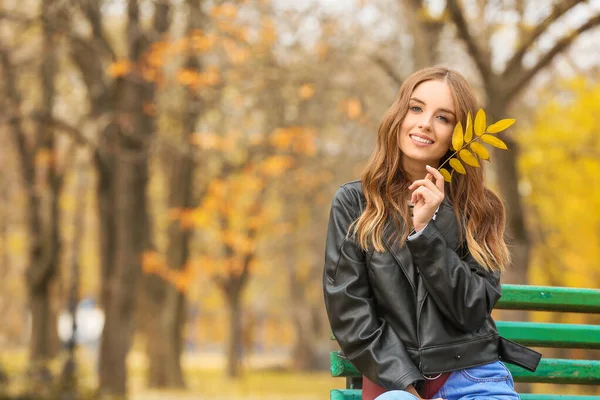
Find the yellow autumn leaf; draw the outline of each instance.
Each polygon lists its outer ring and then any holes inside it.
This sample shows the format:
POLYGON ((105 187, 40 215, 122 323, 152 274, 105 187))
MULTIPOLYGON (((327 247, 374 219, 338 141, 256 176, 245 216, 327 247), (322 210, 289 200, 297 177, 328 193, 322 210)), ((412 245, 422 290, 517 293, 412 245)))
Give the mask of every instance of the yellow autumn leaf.
POLYGON ((481 136, 485 131, 486 127, 486 115, 484 110, 480 108, 476 115, 474 125, 474 129, 475 133, 477 136, 481 136))
POLYGON ((314 156, 317 152, 317 147, 315 142, 315 138, 310 136, 305 135, 296 139, 292 146, 292 150, 296 153, 305 155, 310 156, 314 156))
POLYGON ((184 68, 179 71, 178 71, 176 75, 176 79, 180 84, 188 86, 191 86, 198 83, 199 79, 200 81, 199 73, 193 70, 193 69, 184 68))
POLYGON ((201 52, 205 52, 212 49, 215 45, 217 41, 217 36, 212 33, 204 33, 200 31, 192 35, 191 39, 191 43, 194 50, 201 52))
POLYGON ((439 171, 444 178, 445 181, 447 182, 451 182, 452 178, 451 179, 451 175, 447 169, 443 168, 442 167, 439 171))
POLYGON ((489 160, 489 153, 487 149, 482 144, 475 142, 470 145, 472 151, 476 154, 482 159, 487 160, 489 160))
POLYGON ((464 167, 461 162, 457 159, 456 158, 452 158, 449 162, 450 166, 459 173, 462 174, 466 174, 466 171, 464 167))
POLYGON ((250 51, 240 46, 233 40, 223 40, 223 47, 230 61, 235 65, 239 65, 247 60, 250 56, 250 51))
POLYGON ((468 150, 464 149, 459 152, 459 156, 466 164, 471 165, 469 166, 479 167, 479 163, 476 157, 468 150))
POLYGON ((452 145, 454 149, 454 150, 458 150, 462 147, 463 143, 463 131, 461 122, 457 122, 459 123, 455 126, 454 132, 452 138, 452 145))
POLYGON ((354 119, 358 118, 362 113, 362 106, 360 100, 356 98, 352 98, 347 101, 346 106, 347 116, 348 114, 349 118, 354 119))
POLYGON ((198 74, 198 80, 197 84, 202 85, 210 86, 214 86, 221 83, 221 77, 220 72, 217 67, 213 66, 208 66, 202 73, 198 74))
POLYGON ((508 128, 513 125, 516 121, 516 119, 503 119, 491 125, 487 128, 487 133, 491 134, 500 132, 508 128))
POLYGON ((315 91, 313 85, 309 84, 303 84, 299 89, 299 94, 300 98, 304 99, 308 99, 312 97, 314 95, 315 91))
POLYGON ((215 6, 211 11, 212 16, 217 17, 222 17, 231 18, 236 16, 237 12, 237 8, 233 4, 227 3, 226 4, 215 6))
POLYGON ((473 136, 473 125, 472 118, 470 113, 469 111, 467 118, 466 126, 465 128, 464 141, 467 143, 471 141, 473 136))
POLYGON ((314 48, 316 52, 317 56, 320 60, 324 60, 328 55, 329 53, 329 46, 327 43, 323 42, 319 42, 314 48))
POLYGON ((263 45, 269 46, 273 44, 277 38, 277 33, 273 21, 267 17, 263 17, 261 20, 260 38, 263 45))
POLYGON ((275 177, 280 176, 288 169, 292 166, 293 162, 293 158, 286 156, 271 156, 263 161, 262 165, 262 169, 265 174, 269 176, 275 177))
POLYGON ((281 128, 277 128, 272 134, 269 140, 271 144, 279 149, 285 149, 289 147, 294 139, 294 131, 290 129, 281 128))
POLYGON ((486 134, 481 136, 481 140, 484 142, 501 149, 507 149, 506 145, 503 141, 496 137, 488 134, 486 134))
POLYGON ((189 139, 190 143, 204 150, 216 149, 220 148, 222 144, 222 140, 217 134, 209 132, 198 132, 200 133, 195 133, 191 135, 189 139))
POLYGON ((118 77, 126 75, 131 71, 133 64, 128 60, 121 60, 111 63, 107 69, 108 75, 112 77, 118 77))

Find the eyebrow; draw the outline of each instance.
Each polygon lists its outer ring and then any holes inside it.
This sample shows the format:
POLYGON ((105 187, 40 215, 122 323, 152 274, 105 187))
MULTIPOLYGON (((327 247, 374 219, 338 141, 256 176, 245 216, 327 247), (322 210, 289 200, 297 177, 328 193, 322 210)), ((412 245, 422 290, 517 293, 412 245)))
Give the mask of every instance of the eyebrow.
MULTIPOLYGON (((439 111, 445 112, 449 114, 450 114, 455 117, 455 113, 452 111, 448 109, 442 108, 439 109, 439 111)), ((426 105, 426 103, 418 98, 413 97, 409 100, 415 101, 424 105, 426 105)))

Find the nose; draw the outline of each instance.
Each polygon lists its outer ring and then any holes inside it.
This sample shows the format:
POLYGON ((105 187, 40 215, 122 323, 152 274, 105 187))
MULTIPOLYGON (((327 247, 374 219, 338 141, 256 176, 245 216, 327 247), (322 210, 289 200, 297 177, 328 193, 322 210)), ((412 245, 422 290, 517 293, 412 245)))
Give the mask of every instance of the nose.
POLYGON ((421 120, 420 120, 418 125, 419 129, 426 131, 430 130, 431 128, 431 116, 423 114, 421 120))

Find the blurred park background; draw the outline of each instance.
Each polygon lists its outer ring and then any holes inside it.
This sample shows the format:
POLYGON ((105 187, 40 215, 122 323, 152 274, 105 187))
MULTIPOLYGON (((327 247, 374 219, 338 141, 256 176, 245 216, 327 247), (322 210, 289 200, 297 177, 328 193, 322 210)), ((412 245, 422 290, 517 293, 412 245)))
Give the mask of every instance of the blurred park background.
MULTIPOLYGON (((328 376, 328 353, 337 347, 330 339, 320 287, 330 200, 340 184, 358 178, 372 149, 379 119, 392 101, 404 77, 420 67, 441 64, 457 69, 471 81, 490 120, 517 118, 517 124, 502 135, 511 150, 493 154, 486 173, 489 185, 506 200, 514 266, 504 275, 503 282, 598 288, 600 284, 600 21, 599 0, 0 0, 0 316, 0 397, 10 399, 88 398, 173 399, 326 399, 330 388, 345 384, 328 376)), ((571 322, 600 323, 599 317, 565 316, 571 322)), ((522 317, 557 322, 554 314, 533 313, 522 317)), ((594 356, 580 349, 578 359, 594 356)))

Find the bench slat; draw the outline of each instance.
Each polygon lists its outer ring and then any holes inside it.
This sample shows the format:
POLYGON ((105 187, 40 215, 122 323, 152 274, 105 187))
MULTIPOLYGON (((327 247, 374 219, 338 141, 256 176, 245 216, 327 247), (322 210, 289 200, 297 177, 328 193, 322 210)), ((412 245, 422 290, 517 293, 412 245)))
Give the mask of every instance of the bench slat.
POLYGON ((600 290, 576 288, 521 285, 516 285, 506 284, 502 286, 502 296, 495 308, 502 309, 538 310, 545 311, 579 312, 586 313, 600 313, 600 290))
POLYGON ((505 364, 511 372, 515 381, 522 382, 556 383, 560 384, 564 383, 573 384, 600 385, 600 361, 596 360, 580 360, 558 359, 547 358, 542 359, 535 372, 531 372, 517 366, 510 364, 505 364))
POLYGON ((600 326, 592 325, 563 324, 553 323, 516 322, 511 321, 497 321, 498 332, 504 337, 522 344, 530 346, 561 348, 571 348, 600 349, 600 326))
POLYGON ((335 389, 330 391, 330 400, 362 400, 362 390, 358 389, 335 389))
MULTIPOLYGON (((560 383, 595 385, 600 385, 600 361, 592 360, 578 360, 556 359, 547 358, 541 360, 536 372, 531 372, 517 366, 507 363, 506 365, 517 382, 560 383)), ((347 360, 339 356, 337 352, 330 352, 330 366, 332 376, 337 377, 360 376, 360 374, 352 364, 347 360)))
MULTIPOLYGON (((521 400, 565 400, 569 399, 578 400, 600 400, 600 396, 570 395, 539 394, 520 394, 521 400)), ((330 400, 361 400, 362 392, 361 390, 353 389, 335 389, 330 391, 330 400)))

